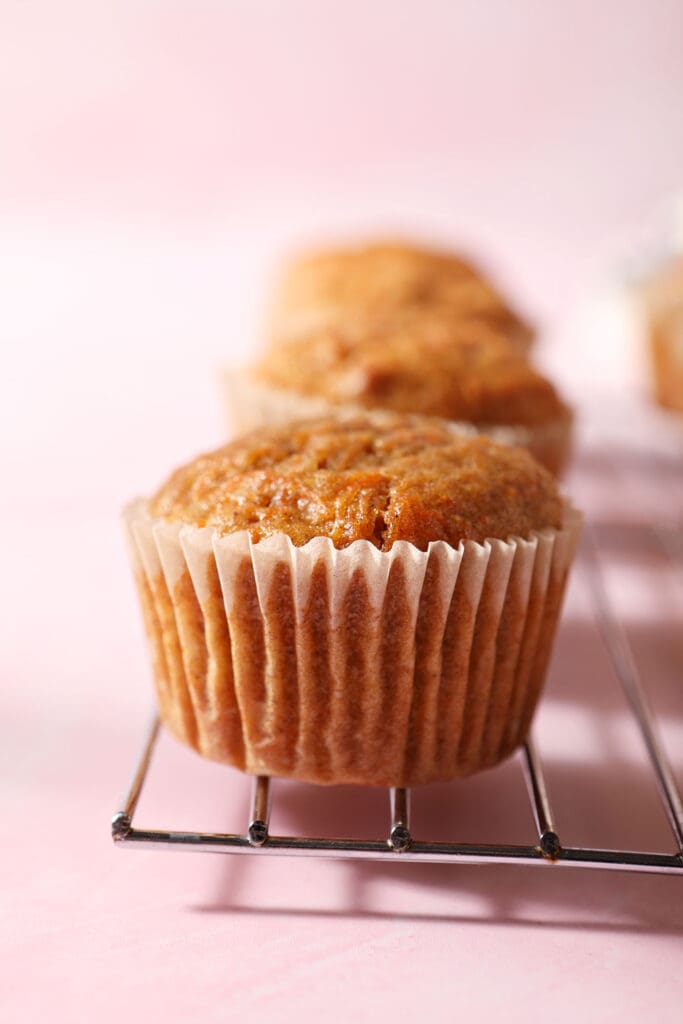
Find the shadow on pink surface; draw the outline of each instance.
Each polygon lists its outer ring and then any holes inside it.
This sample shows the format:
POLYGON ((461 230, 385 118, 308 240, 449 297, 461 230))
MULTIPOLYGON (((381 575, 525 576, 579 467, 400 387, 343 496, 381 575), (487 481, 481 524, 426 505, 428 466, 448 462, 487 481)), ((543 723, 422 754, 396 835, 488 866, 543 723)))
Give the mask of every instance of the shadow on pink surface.
MULTIPOLYGON (((541 711, 555 702, 575 706, 590 714, 604 715, 625 712, 627 707, 622 689, 615 676, 594 626, 572 619, 564 623, 557 639, 552 670, 541 711)), ((683 634, 680 621, 673 619, 648 623, 627 623, 625 631, 649 698, 656 712, 671 722, 683 722, 683 702, 681 688, 683 673, 683 634)))
POLYGON ((562 869, 540 870, 500 866, 455 868, 445 865, 396 865, 388 868, 372 863, 344 865, 344 897, 337 907, 303 907, 288 900, 265 905, 257 899, 243 900, 243 891, 259 885, 253 875, 261 865, 237 857, 224 870, 213 899, 189 909, 200 914, 256 914, 270 919, 282 916, 414 921, 466 925, 524 926, 579 931, 683 936, 683 897, 675 891, 676 881, 653 876, 595 875, 581 872, 570 879, 562 869), (421 911, 418 907, 420 901, 433 909, 421 911))

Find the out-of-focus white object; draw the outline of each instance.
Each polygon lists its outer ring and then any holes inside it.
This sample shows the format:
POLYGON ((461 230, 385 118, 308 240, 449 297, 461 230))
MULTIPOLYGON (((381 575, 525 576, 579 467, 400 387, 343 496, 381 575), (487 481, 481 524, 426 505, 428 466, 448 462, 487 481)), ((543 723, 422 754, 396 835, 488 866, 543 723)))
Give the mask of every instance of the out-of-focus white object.
POLYGON ((683 263, 683 192, 659 205, 652 215, 630 230, 611 250, 617 253, 594 288, 578 306, 563 330, 563 375, 570 392, 581 406, 581 430, 583 443, 592 446, 604 444, 614 445, 645 455, 649 453, 679 458, 683 452, 683 417, 665 410, 656 404, 650 338, 651 325, 646 299, 649 282, 665 279, 669 268, 683 263))

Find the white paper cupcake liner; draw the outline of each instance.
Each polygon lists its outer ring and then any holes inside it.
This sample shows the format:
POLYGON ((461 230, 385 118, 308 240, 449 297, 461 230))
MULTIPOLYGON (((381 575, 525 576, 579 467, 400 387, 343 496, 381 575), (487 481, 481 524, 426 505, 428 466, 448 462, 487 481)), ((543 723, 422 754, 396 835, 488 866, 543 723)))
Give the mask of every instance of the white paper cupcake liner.
POLYGON ((568 572, 580 531, 581 516, 567 505, 562 529, 537 532, 531 538, 467 542, 454 549, 440 540, 422 551, 403 541, 383 553, 365 540, 339 550, 323 536, 298 547, 280 533, 253 544, 247 531, 221 536, 214 530, 154 521, 141 501, 126 509, 125 525, 151 644, 160 715, 172 732, 207 757, 232 764, 250 773, 299 778, 312 782, 411 785, 461 776, 497 763, 524 741, 543 682, 568 572))

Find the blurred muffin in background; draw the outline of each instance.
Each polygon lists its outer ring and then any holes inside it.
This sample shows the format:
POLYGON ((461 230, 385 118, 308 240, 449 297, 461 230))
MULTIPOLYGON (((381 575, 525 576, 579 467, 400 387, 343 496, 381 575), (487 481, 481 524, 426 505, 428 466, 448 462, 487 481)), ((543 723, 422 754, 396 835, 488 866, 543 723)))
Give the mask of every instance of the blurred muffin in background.
POLYGON ((406 311, 396 318, 372 321, 349 321, 324 328, 319 326, 269 350, 254 367, 226 377, 226 395, 233 427, 239 431, 267 423, 282 423, 292 419, 323 414, 374 409, 435 416, 503 442, 526 447, 551 473, 561 473, 570 451, 572 415, 549 380, 533 369, 524 356, 501 334, 484 323, 459 324, 430 308, 406 311))
POLYGON ((496 328, 522 351, 528 350, 533 338, 533 329, 499 292, 481 270, 460 255, 404 242, 382 240, 344 248, 326 248, 291 261, 282 274, 273 294, 267 328, 267 339, 274 344, 313 330, 366 320, 376 322, 401 313, 429 308, 437 312, 442 319, 460 323, 482 322, 496 328))
POLYGON ((665 263, 642 284, 639 291, 645 318, 645 328, 650 357, 655 400, 662 406, 683 413, 683 255, 679 254, 665 263))

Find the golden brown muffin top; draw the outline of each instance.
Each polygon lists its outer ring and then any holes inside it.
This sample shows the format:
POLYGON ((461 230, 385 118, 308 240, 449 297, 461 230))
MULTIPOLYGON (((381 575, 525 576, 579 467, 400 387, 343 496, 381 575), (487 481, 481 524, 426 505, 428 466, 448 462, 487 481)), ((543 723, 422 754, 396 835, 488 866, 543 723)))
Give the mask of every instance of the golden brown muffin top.
POLYGON ((285 533, 297 547, 318 536, 329 537, 338 549, 364 538, 385 552, 398 540, 408 541, 424 551, 431 541, 443 540, 455 547, 464 540, 503 539, 562 524, 562 502, 554 480, 525 450, 497 444, 484 437, 460 436, 439 420, 382 413, 349 417, 330 417, 259 429, 178 469, 149 502, 152 516, 200 527, 215 527, 222 535, 246 529, 254 542, 275 533, 285 533))
POLYGON ((440 310, 442 316, 467 321, 474 319, 493 324, 526 347, 533 336, 531 329, 476 267, 459 255, 400 242, 381 241, 373 244, 320 251, 291 262, 276 289, 271 311, 271 332, 276 340, 297 335, 300 331, 341 322, 380 318, 403 309, 421 309, 429 307, 440 310))
POLYGON ((536 426, 568 418, 569 412, 550 382, 535 370, 506 339, 483 324, 464 325, 444 320, 437 311, 423 310, 379 323, 348 324, 315 331, 271 349, 253 371, 254 378, 268 386, 322 399, 333 405, 383 409, 434 416, 486 426, 501 425, 536 426))

